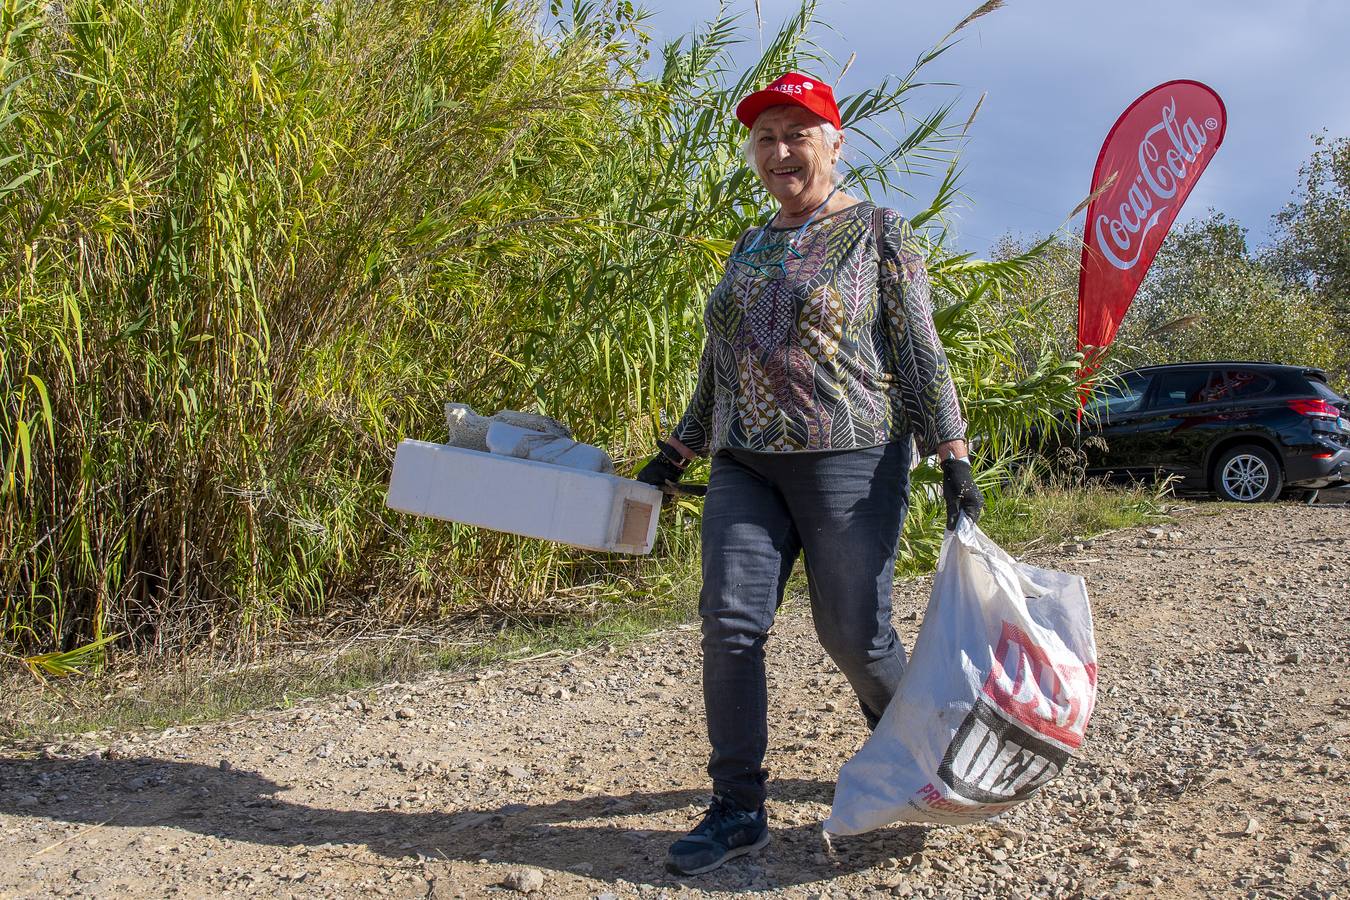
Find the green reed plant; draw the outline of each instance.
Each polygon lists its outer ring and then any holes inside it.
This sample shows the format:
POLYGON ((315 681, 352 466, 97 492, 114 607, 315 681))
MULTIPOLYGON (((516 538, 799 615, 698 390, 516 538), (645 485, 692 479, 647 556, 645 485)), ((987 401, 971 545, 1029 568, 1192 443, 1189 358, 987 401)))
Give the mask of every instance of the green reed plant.
MULTIPOLYGON (((391 514, 382 507, 394 445, 404 436, 437 438, 448 398, 486 410, 533 407, 562 419, 627 465, 642 457, 688 398, 701 341, 701 306, 736 235, 768 214, 769 205, 740 158, 734 101, 784 68, 838 71, 811 41, 817 7, 805 3, 745 70, 731 64, 742 22, 723 14, 687 40, 654 49, 630 3, 576 4, 545 26, 528 0, 432 0, 419 4, 317 0, 0 0, 0 456, 5 466, 0 495, 0 641, 28 652, 65 652, 121 632, 133 647, 163 651, 197 641, 240 650, 294 618, 333 617, 359 623, 485 613, 511 618, 592 614, 661 588, 664 566, 391 514)), ((854 155, 849 178, 860 191, 903 191, 917 172, 935 175, 936 195, 906 211, 930 235, 934 275, 948 300, 940 322, 988 459, 1008 459, 1029 424, 1071 393, 1063 359, 1027 367, 1010 351, 1035 317, 992 323, 985 302, 1028 271, 1017 263, 982 264, 947 252, 940 222, 955 196, 956 162, 966 120, 951 103, 907 119, 922 69, 958 37, 953 32, 906 74, 844 98, 854 155)), ((697 508, 687 504, 662 532, 661 555, 688 560, 697 545, 697 508)))
POLYGON ((65 647, 115 626, 154 646, 217 627, 247 635, 290 615, 324 612, 330 603, 400 595, 403 586, 381 585, 392 530, 380 504, 390 448, 400 434, 425 430, 433 397, 455 382, 500 384, 500 358, 476 350, 501 346, 512 328, 511 269, 534 265, 541 247, 567 244, 569 234, 523 234, 527 222, 556 212, 548 192, 588 193, 590 134, 612 132, 621 110, 609 97, 611 49, 586 35, 541 42, 530 7, 508 4, 131 3, 91 0, 48 7, 6 6, 4 160, 18 160, 32 175, 4 196, 0 249, 9 276, 3 285, 3 453, 9 464, 4 501, 5 632, 9 640, 65 647), (49 439, 35 446, 42 415, 49 439))

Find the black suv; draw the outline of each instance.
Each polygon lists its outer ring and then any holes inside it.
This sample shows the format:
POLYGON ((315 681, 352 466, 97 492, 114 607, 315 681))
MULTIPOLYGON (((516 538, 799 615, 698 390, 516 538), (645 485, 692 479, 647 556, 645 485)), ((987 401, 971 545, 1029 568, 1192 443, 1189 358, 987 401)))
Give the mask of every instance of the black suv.
POLYGON ((1182 487, 1210 491, 1229 501, 1251 502, 1275 499, 1285 487, 1307 490, 1350 484, 1350 403, 1329 387, 1326 373, 1310 368, 1250 362, 1204 362, 1145 367, 1103 380, 1087 404, 1083 435, 1101 434, 1106 448, 1086 442, 1088 474, 1137 479, 1173 475, 1182 479, 1182 487))

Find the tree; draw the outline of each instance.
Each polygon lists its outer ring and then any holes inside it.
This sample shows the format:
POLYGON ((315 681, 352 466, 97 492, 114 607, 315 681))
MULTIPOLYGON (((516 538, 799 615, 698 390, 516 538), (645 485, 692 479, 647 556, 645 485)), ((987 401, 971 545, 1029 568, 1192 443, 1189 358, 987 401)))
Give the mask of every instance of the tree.
POLYGON ((1208 218, 1189 223, 1167 237, 1120 329, 1118 354, 1121 361, 1134 365, 1214 359, 1239 359, 1316 366, 1346 377, 1350 346, 1320 294, 1300 283, 1286 283, 1248 249, 1245 227, 1219 213, 1211 212, 1208 218))
POLYGON ((1307 286, 1321 295, 1339 313, 1343 325, 1350 324, 1350 136, 1330 139, 1325 132, 1314 136, 1315 151, 1300 171, 1300 183, 1295 200, 1274 216, 1279 238, 1268 254, 1268 264, 1289 284, 1307 286))
POLYGON ((1002 262, 1034 256, 1029 277, 1023 282, 1012 286, 1000 296, 990 302, 994 320, 1010 320, 1026 311, 1031 314, 1022 316, 1036 322, 1036 328, 1022 337, 1018 350, 1020 359, 1029 364, 1047 353, 1063 358, 1072 357, 1076 352, 1077 307, 1081 245, 1077 239, 1060 232, 1045 238, 1037 236, 1024 237, 1005 234, 996 241, 990 252, 991 259, 1002 262))

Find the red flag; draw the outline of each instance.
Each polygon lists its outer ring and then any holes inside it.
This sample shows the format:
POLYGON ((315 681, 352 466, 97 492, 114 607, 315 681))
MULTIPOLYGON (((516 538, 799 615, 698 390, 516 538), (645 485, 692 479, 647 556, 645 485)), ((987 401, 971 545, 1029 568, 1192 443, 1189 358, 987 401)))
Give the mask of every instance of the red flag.
POLYGON ((1222 142, 1226 125, 1225 105, 1213 90, 1197 81, 1179 80, 1162 84, 1141 96, 1119 117, 1102 146, 1092 180, 1092 192, 1102 191, 1088 206, 1080 271, 1078 345, 1089 356, 1109 346, 1157 251, 1199 177, 1222 142))

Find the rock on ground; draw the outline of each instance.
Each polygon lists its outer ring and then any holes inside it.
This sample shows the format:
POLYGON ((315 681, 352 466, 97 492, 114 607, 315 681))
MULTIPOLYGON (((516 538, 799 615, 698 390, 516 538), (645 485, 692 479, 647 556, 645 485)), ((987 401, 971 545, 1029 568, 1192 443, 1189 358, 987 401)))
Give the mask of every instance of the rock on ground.
MULTIPOLYGON (((773 843, 706 876, 679 879, 661 868, 667 845, 696 821, 707 797, 697 631, 684 626, 633 645, 402 683, 206 725, 141 734, 91 736, 45 748, 11 747, 0 752, 0 897, 496 897, 537 884, 534 896, 644 898, 762 893, 777 897, 1094 897, 1109 896, 1350 898, 1350 509, 1269 504, 1239 509, 1199 506, 1163 529, 1123 531, 1036 555, 1034 562, 1084 574, 1093 598, 1100 658, 1100 697, 1083 755, 1035 799, 995 821, 961 828, 898 825, 822 848, 818 836, 839 767, 866 737, 850 692, 815 641, 802 598, 787 604, 770 643, 773 843)), ((896 621, 911 646, 929 585, 920 579, 896 586, 896 621)))

